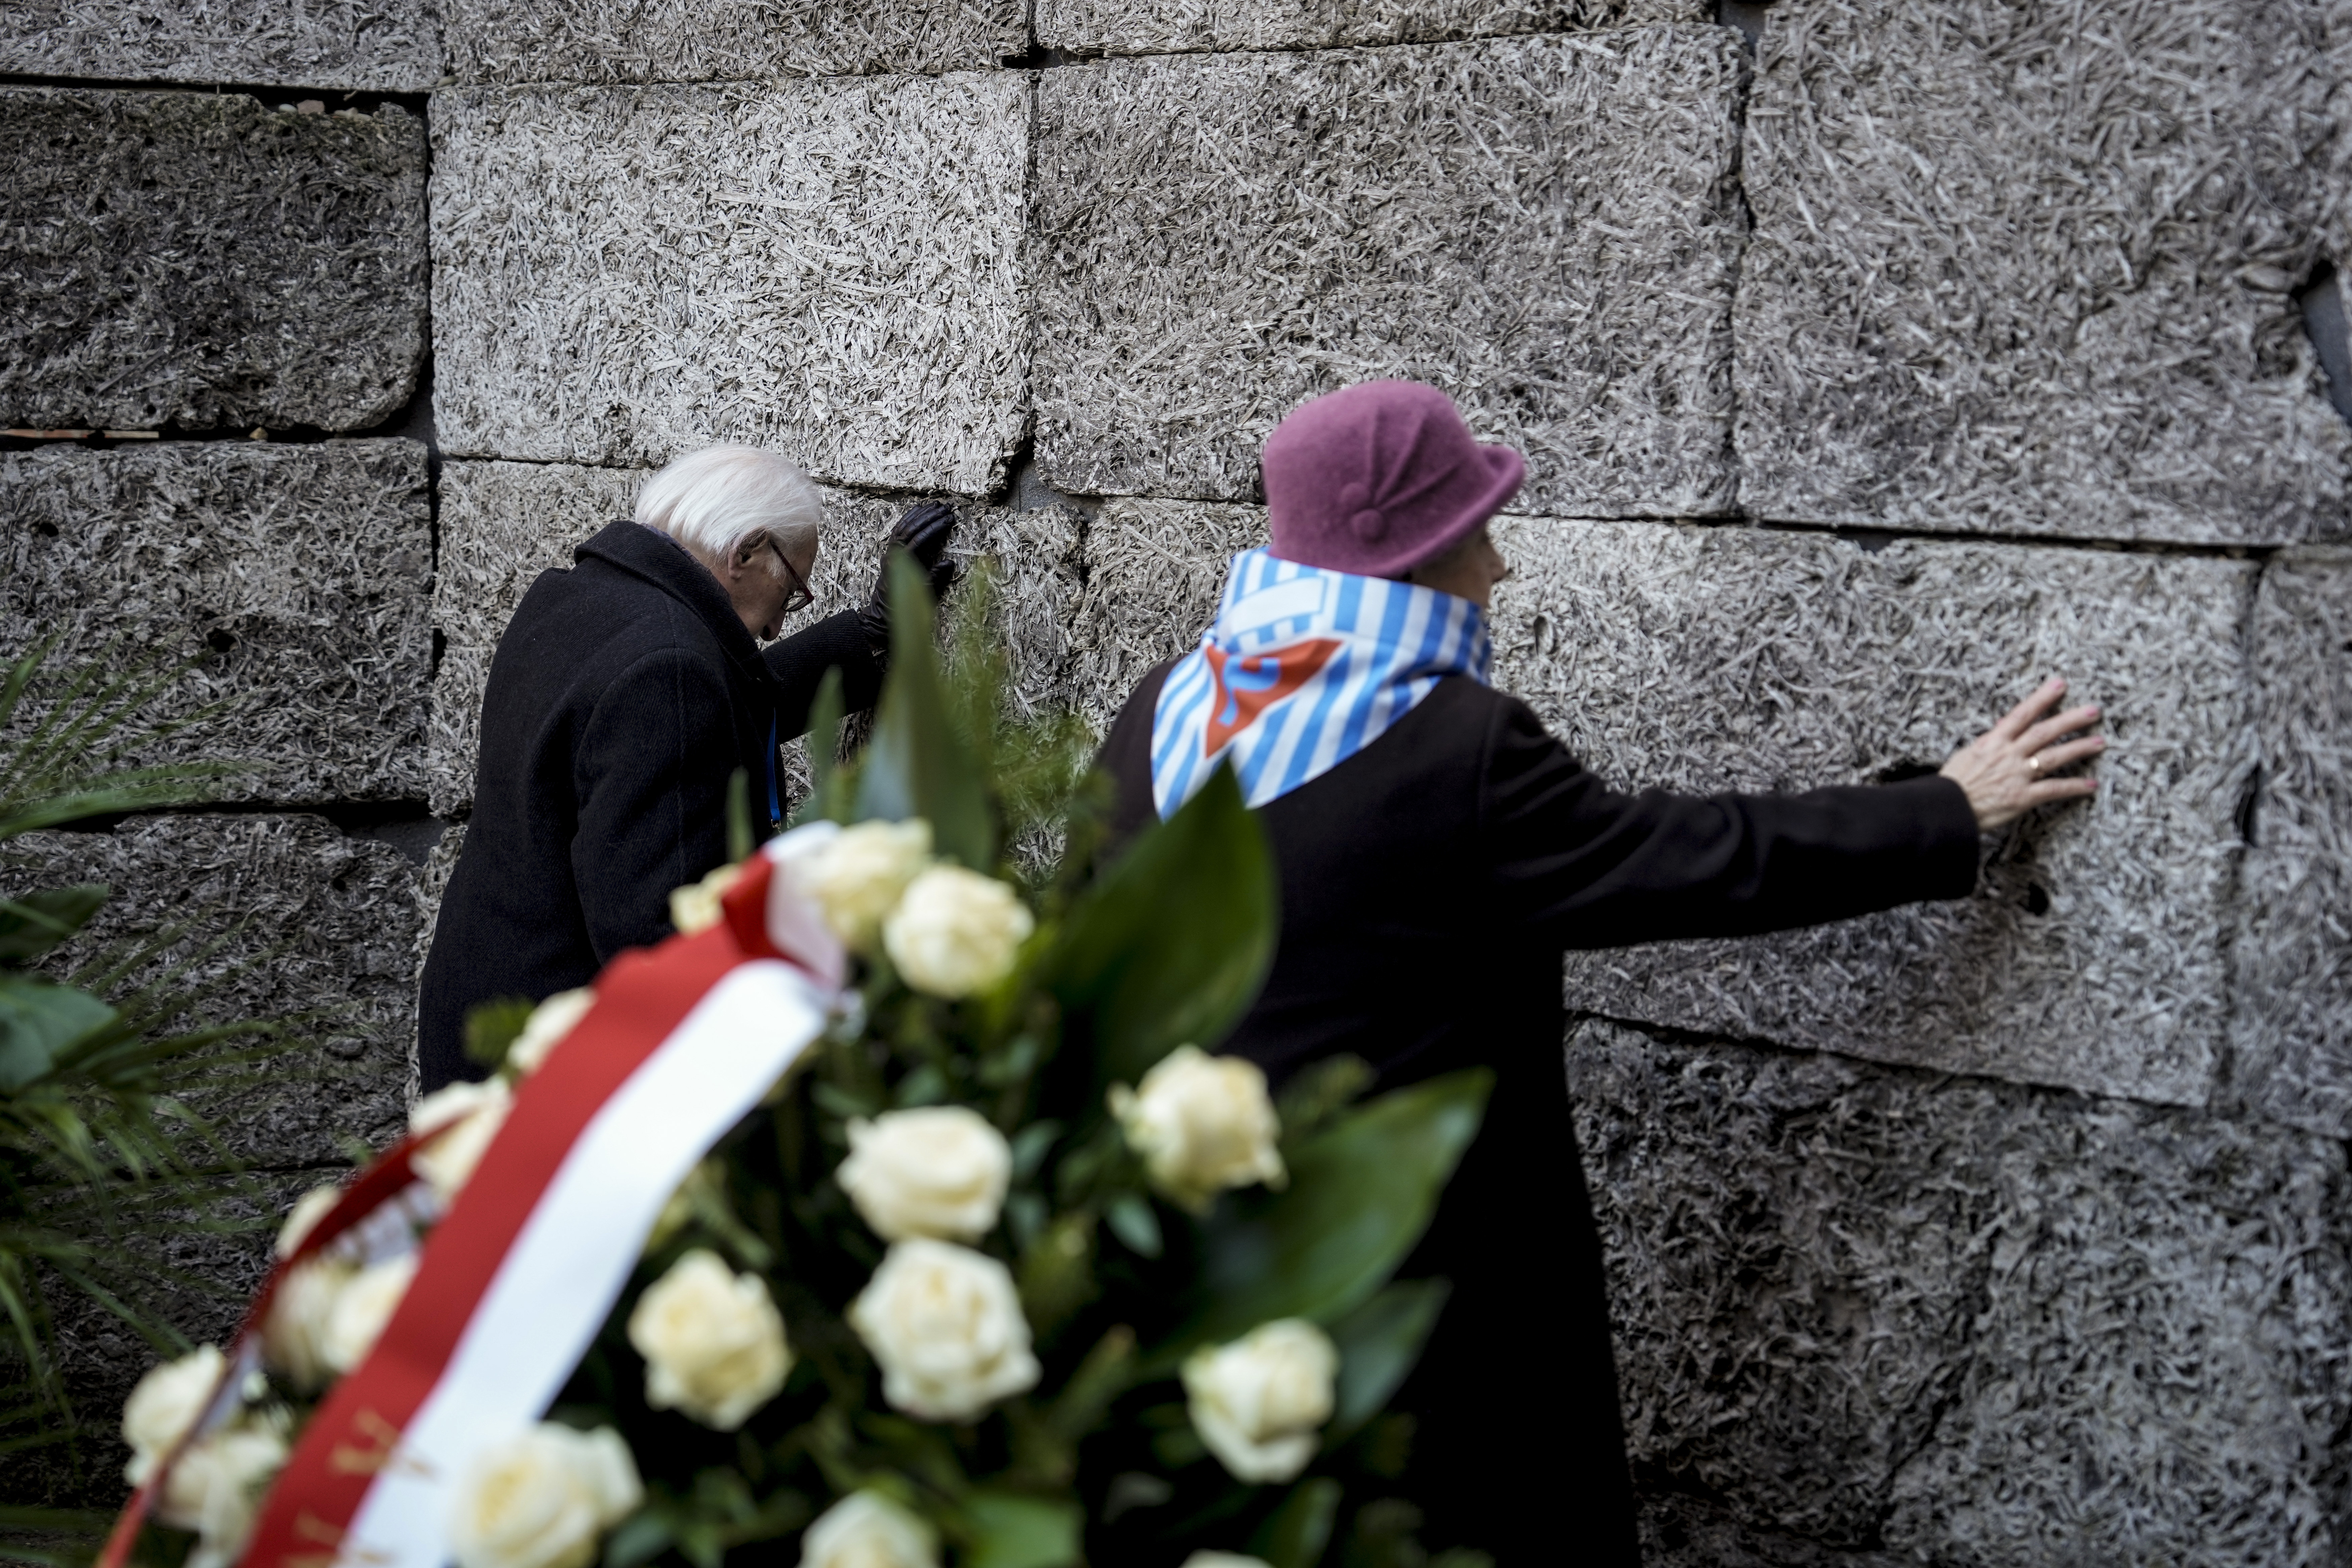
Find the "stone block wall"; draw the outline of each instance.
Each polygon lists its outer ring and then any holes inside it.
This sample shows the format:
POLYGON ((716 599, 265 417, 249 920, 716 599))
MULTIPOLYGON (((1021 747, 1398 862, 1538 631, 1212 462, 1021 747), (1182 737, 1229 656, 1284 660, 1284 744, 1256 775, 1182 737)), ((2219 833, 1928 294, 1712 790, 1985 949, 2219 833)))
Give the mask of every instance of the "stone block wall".
MULTIPOLYGON (((1108 721, 1138 678, 1198 637, 1233 552, 1264 542, 1256 447, 1298 400, 1373 375, 1430 379, 1530 465, 1499 540, 1517 569, 1494 605, 1496 676, 1612 786, 1766 790, 1906 776, 1940 761, 2052 670, 2107 711, 2099 798, 1988 838, 1976 896, 1788 937, 1570 954, 1563 970, 1575 1130, 1609 1249, 1621 1381, 1650 1561, 1680 1568, 2336 1563, 2351 1552, 2352 869, 2352 384, 2334 272, 2352 263, 2352 10, 2341 0, 2199 0, 2101 10, 2030 0, 1893 8, 1832 0, 1063 0, 616 6, 599 0, 304 1, 245 16, 176 0, 26 0, 0 20, 0 117, 21 157, 0 203, 0 414, 19 431, 0 448, 0 654, 54 632, 76 658, 131 647, 194 661, 178 711, 222 706, 155 752, 237 763, 226 805, 28 844, 33 869, 97 864, 125 892, 113 930, 246 920, 223 1008, 330 1009, 278 1090, 206 1108, 285 1194, 398 1121, 414 974, 470 806, 480 692, 513 606, 672 455, 719 439, 792 451, 826 487, 815 616, 862 600, 894 516, 924 498, 958 505, 960 556, 997 561, 1018 700, 1108 721)), ((92 1332, 90 1386, 119 1386, 141 1352, 92 1332)))

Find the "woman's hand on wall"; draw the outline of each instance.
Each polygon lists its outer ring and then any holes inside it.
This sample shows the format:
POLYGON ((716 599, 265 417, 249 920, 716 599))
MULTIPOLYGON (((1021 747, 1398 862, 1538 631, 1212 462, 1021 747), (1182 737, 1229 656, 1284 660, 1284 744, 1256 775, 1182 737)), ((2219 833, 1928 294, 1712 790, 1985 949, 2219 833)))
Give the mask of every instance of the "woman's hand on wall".
POLYGON ((2001 827, 2034 807, 2093 795, 2098 786, 2093 778, 2052 776, 2063 769, 2098 754, 2107 746, 2105 738, 2079 734, 2096 722, 2101 713, 2096 706, 2081 706, 2043 719, 2067 690, 2064 679, 2053 677, 1990 730, 1953 755, 1939 772, 1963 787, 1981 831, 2001 827))

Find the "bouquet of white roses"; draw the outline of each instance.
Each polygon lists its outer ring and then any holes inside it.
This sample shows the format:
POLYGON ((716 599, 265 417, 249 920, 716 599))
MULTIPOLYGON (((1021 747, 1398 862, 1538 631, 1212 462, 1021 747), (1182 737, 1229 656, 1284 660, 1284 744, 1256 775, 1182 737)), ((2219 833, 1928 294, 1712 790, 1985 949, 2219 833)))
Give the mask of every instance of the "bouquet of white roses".
POLYGON ((1257 1067, 1214 1051, 1262 983, 1276 931, 1273 875, 1261 833, 1226 775, 1102 866, 1097 789, 1066 814, 1059 868, 1031 881, 1004 858, 1003 731, 989 685, 943 678, 918 582, 896 580, 894 672, 869 744, 856 764, 820 767, 803 822, 672 900, 678 938, 614 963, 591 989, 478 1013, 472 1047, 495 1071, 419 1102, 408 1138, 346 1189, 321 1189, 295 1208, 248 1335, 152 1373, 125 1410, 138 1495, 110 1551, 218 1564, 613 1568, 676 1558, 707 1568, 755 1543, 796 1542, 803 1568, 1034 1568, 1261 1562, 1277 1568, 1405 1568, 1423 1562, 1400 1489, 1412 1422, 1385 1409, 1444 1306, 1442 1280, 1393 1280, 1480 1121, 1486 1075, 1461 1073, 1362 1100, 1369 1073, 1350 1058, 1322 1062, 1274 1097, 1257 1067))

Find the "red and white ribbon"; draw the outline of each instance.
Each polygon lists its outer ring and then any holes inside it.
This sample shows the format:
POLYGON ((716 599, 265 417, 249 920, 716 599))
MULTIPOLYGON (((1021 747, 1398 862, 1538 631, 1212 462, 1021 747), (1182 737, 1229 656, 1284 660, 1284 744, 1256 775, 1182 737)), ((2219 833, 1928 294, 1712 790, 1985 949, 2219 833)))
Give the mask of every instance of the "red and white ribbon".
MULTIPOLYGON (((790 889, 789 859, 832 830, 824 824, 772 842, 721 900, 726 918, 709 930, 619 956, 596 981, 594 1004, 518 1091, 513 1108, 465 1186, 425 1243, 415 1279, 370 1353, 321 1401, 265 1502, 239 1568, 443 1568, 456 1490, 481 1454, 540 1420, 619 1299, 668 1197, 719 1138, 750 1111, 824 1029, 843 974, 840 948, 790 889)), ((279 1277, 412 1186, 407 1155, 431 1133, 401 1143, 369 1169, 263 1287, 216 1404, 226 1413, 279 1277)), ((127 1508, 102 1566, 124 1558, 167 1466, 127 1508)))

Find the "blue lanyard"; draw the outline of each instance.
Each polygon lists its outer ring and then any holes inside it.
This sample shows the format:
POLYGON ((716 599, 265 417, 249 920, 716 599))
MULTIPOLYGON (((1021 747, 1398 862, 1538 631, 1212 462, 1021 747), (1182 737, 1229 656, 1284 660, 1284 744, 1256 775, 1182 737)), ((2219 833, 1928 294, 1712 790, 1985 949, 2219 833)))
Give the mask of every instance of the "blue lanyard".
POLYGON ((766 752, 768 793, 772 830, 781 826, 782 816, 778 769, 778 720, 772 710, 770 742, 766 752))

